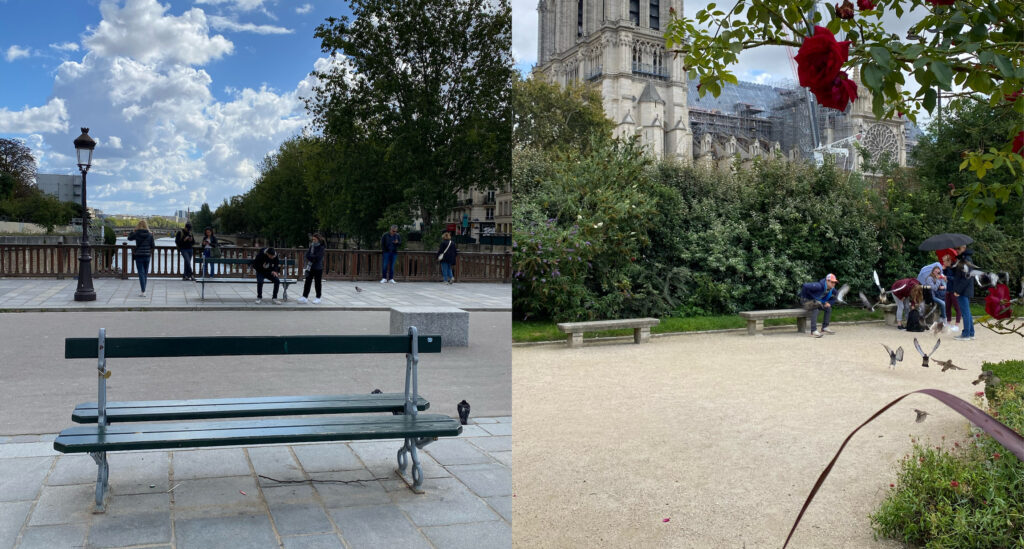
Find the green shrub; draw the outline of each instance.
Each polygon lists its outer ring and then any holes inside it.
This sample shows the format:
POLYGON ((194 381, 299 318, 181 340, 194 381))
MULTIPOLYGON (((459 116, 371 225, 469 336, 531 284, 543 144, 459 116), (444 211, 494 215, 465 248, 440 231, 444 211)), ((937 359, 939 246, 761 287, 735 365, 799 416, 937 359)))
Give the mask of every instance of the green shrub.
MULTIPOLYGON (((1024 360, 1008 360, 997 363, 991 363, 987 362, 983 363, 981 370, 991 370, 996 377, 1000 378, 1000 385, 1013 385, 1019 387, 1024 387, 1024 360)), ((995 401, 998 397, 997 386, 994 386, 990 383, 986 383, 985 390, 987 398, 991 401, 995 401)), ((1005 337, 1017 337, 1012 335, 1004 336, 1005 337)))
MULTIPOLYGON (((887 496, 878 509, 870 518, 877 534, 915 546, 930 548, 969 549, 1024 547, 1024 464, 989 436, 979 432, 972 438, 938 446, 914 440, 913 452, 900 461, 897 481, 891 485, 887 496)), ((996 391, 997 398, 988 411, 1016 432, 1024 432, 1024 390, 1005 384, 996 391)))
POLYGON ((116 234, 112 228, 108 225, 104 225, 103 228, 104 240, 104 244, 109 245, 116 245, 116 234))

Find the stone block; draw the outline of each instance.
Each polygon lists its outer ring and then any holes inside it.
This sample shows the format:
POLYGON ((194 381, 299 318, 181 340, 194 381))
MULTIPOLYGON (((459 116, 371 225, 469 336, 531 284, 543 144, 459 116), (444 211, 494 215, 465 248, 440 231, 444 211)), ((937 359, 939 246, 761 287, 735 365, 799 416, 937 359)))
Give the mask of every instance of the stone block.
POLYGON ((419 334, 425 335, 439 334, 442 338, 442 346, 447 347, 460 346, 464 347, 469 345, 469 313, 456 307, 434 306, 401 306, 390 308, 390 333, 394 335, 407 334, 409 326, 416 326, 419 334))

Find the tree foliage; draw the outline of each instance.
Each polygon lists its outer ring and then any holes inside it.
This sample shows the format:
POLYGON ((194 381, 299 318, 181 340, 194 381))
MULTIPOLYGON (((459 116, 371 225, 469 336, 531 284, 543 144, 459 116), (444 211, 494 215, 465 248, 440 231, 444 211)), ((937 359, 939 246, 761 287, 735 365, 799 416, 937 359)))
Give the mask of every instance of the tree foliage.
MULTIPOLYGON (((826 10, 815 11, 815 0, 739 0, 725 11, 713 3, 698 11, 693 19, 674 16, 665 31, 667 46, 685 55, 683 63, 690 78, 700 78, 700 93, 720 94, 722 82, 737 83, 730 69, 742 51, 772 45, 799 47, 815 25, 823 25, 834 33, 842 31, 851 43, 843 68, 859 68, 862 83, 872 94, 872 111, 880 118, 891 118, 902 112, 914 121, 919 111, 935 112, 938 88, 946 95, 982 94, 988 98, 988 104, 999 116, 1014 121, 998 142, 984 148, 968 148, 962 162, 959 154, 944 160, 959 163, 960 169, 971 169, 981 180, 989 171, 1005 169, 1015 177, 1008 191, 1024 197, 1024 157, 1012 151, 1014 136, 1024 131, 1024 101, 1013 96, 1024 87, 1024 5, 1015 0, 959 0, 949 3, 919 0, 896 0, 869 2, 871 9, 862 9, 849 18, 839 18, 832 3, 824 3, 826 10), (889 10, 902 17, 912 8, 924 9, 925 14, 904 38, 887 31, 880 21, 889 10), (920 87, 913 93, 905 84, 912 77, 920 87)), ((982 224, 991 219, 997 197, 1009 194, 987 188, 987 182, 968 188, 966 212, 975 212, 973 219, 982 224)))
MULTIPOLYGON (((14 178, 17 184, 13 189, 16 195, 23 197, 34 184, 36 175, 36 161, 29 147, 21 140, 14 139, 0 138, 0 175, 7 174, 14 178)), ((1 191, 11 183, 7 182, 0 186, 1 191)), ((0 197, 4 196, 1 192, 0 197)))
POLYGON ((546 151, 571 150, 585 150, 591 143, 594 137, 611 138, 614 125, 605 115, 600 94, 596 89, 576 83, 566 87, 535 78, 514 82, 512 93, 513 127, 513 145, 518 148, 532 147, 546 151))
POLYGON ((192 220, 193 226, 193 230, 200 234, 208 227, 217 228, 215 224, 214 216, 208 204, 209 203, 203 203, 199 211, 194 214, 192 220))
POLYGON ((514 72, 511 59, 511 14, 509 1, 463 0, 352 0, 353 19, 331 17, 316 29, 323 51, 344 60, 329 71, 316 73, 322 82, 306 105, 327 144, 320 174, 310 191, 323 200, 314 207, 326 223, 346 225, 351 230, 376 230, 398 217, 404 222, 418 213, 427 225, 442 218, 454 206, 457 191, 469 188, 500 188, 507 182, 511 168, 510 124, 511 118, 509 95, 514 72))

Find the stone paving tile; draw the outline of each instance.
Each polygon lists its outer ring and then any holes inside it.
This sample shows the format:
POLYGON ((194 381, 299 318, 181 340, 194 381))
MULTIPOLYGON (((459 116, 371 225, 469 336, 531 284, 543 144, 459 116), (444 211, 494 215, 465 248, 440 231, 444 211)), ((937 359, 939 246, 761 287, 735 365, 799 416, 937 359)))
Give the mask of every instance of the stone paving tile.
MULTIPOLYGON (((90 456, 83 454, 69 454, 58 456, 53 470, 47 478, 46 483, 51 486, 77 484, 85 484, 96 481, 97 475, 97 466, 95 462, 90 456)), ((112 470, 111 477, 115 476, 112 470)))
POLYGON ((75 524, 73 525, 63 525, 28 527, 23 534, 18 549, 47 549, 83 547, 88 528, 87 524, 75 524))
POLYGON ((242 448, 224 448, 187 451, 175 451, 172 458, 175 482, 192 479, 249 475, 251 471, 242 448))
POLYGON ((25 501, 23 502, 0 502, 0 547, 13 547, 15 541, 32 505, 32 501, 25 501))
POLYGON ((423 528, 424 533, 437 549, 475 549, 483 547, 490 549, 502 549, 511 547, 511 530, 508 524, 501 521, 479 522, 475 523, 423 528))
POLYGON ((308 484, 288 484, 276 486, 263 486, 262 491, 264 498, 268 505, 283 504, 312 503, 316 501, 316 495, 312 486, 308 484))
POLYGON ((471 418, 469 421, 476 424, 489 424, 498 422, 496 418, 484 417, 486 418, 471 418))
POLYGON ((507 423, 496 423, 498 424, 484 425, 480 426, 486 431, 492 435, 499 436, 508 436, 512 435, 511 424, 507 423))
POLYGON ((0 459, 0 501, 14 501, 33 500, 39 492, 42 483, 53 463, 54 457, 23 457, 19 458, 0 459))
POLYGON ((133 493, 116 491, 112 488, 107 501, 107 508, 106 515, 111 516, 118 516, 132 514, 152 512, 169 512, 171 505, 171 495, 164 490, 154 489, 154 493, 133 493))
POLYGON ((291 447, 299 460, 304 470, 308 472, 362 469, 363 465, 352 450, 345 443, 331 443, 325 444, 295 445, 291 447))
POLYGON ((499 464, 489 463, 485 464, 457 465, 448 467, 449 471, 478 496, 483 498, 495 496, 507 496, 512 494, 512 485, 510 472, 508 468, 499 464))
MULTIPOLYGON (((169 480, 170 453, 166 451, 154 452, 130 452, 108 453, 108 460, 110 468, 110 483, 112 490, 117 490, 123 493, 147 492, 151 490, 159 490, 166 491, 170 489, 169 480), (148 487, 154 484, 154 489, 148 487)), ((92 478, 95 480, 95 464, 92 478)))
POLYGON ((118 516, 110 516, 98 515, 92 522, 88 535, 88 547, 104 548, 146 544, 167 543, 171 542, 171 517, 169 512, 161 513, 141 513, 118 516))
POLYGON ((182 482, 174 489, 174 511, 181 515, 197 516, 219 514, 257 513, 262 510, 257 486, 254 478, 239 476, 191 480, 182 482))
POLYGON ((497 496, 495 497, 485 498, 485 501, 507 521, 511 522, 512 518, 512 503, 513 499, 512 496, 497 496))
POLYGON ((44 486, 35 508, 32 513, 29 524, 34 525, 69 524, 89 521, 95 504, 95 485, 72 485, 70 486, 44 486))
POLYGON ((511 467, 512 451, 508 451, 506 452, 490 452, 490 456, 507 467, 511 467))
POLYGON ((512 451, 512 437, 508 436, 489 436, 474 438, 467 442, 486 452, 512 451))
POLYGON ((338 536, 334 534, 322 534, 318 535, 287 537, 282 537, 283 549, 344 549, 344 546, 338 536))
POLYGON ((500 417, 493 418, 499 423, 512 423, 512 417, 510 416, 500 416, 500 417))
POLYGON ((470 424, 463 426, 463 431, 458 438, 462 439, 474 437, 483 437, 490 436, 490 433, 481 428, 479 425, 474 425, 470 424))
POLYGON ((279 535, 309 534, 329 532, 333 532, 333 526, 321 506, 309 504, 301 504, 299 505, 273 505, 269 507, 272 518, 279 535))
POLYGON ((257 549, 279 547, 268 517, 265 514, 227 517, 210 517, 187 519, 176 519, 174 526, 175 543, 176 549, 257 549))
POLYGON ((52 442, 35 442, 31 443, 13 443, 0 445, 0 459, 10 458, 29 457, 57 456, 62 454, 54 450, 52 442))
MULTIPOLYGON (((304 476, 299 466, 286 446, 262 447, 250 448, 246 451, 257 475, 262 475, 281 480, 304 480, 304 476)), ((259 479, 260 485, 276 485, 274 481, 267 479, 259 479)))
POLYGON ((492 461, 488 456, 466 441, 459 439, 442 439, 433 443, 425 448, 428 453, 441 464, 446 466, 463 464, 482 463, 487 463, 492 461))
POLYGON ((458 498, 441 501, 430 500, 410 501, 399 503, 398 506, 409 515, 410 519, 418 526, 432 526, 475 522, 500 520, 500 516, 493 511, 486 503, 477 497, 468 496, 462 498, 458 498))
POLYGON ((344 471, 328 473, 318 473, 313 477, 318 480, 361 481, 366 482, 349 482, 343 483, 321 482, 314 482, 314 486, 325 505, 328 509, 344 507, 359 506, 390 503, 391 499, 382 485, 377 481, 372 473, 364 469, 360 471, 344 471))
POLYGON ((384 547, 400 547, 414 549, 431 549, 431 545, 427 540, 406 517, 399 508, 393 505, 382 505, 378 506, 356 507, 331 510, 331 515, 341 531, 342 537, 352 549, 376 549, 384 547))

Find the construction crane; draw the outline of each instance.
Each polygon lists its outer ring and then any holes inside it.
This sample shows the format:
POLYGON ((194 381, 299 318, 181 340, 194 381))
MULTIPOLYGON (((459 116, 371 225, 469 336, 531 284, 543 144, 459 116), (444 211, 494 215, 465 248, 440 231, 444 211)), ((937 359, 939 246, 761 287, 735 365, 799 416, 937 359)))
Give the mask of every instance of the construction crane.
POLYGON ((813 149, 813 155, 816 165, 820 167, 824 162, 824 154, 829 154, 833 156, 840 156, 844 158, 844 164, 843 169, 847 168, 846 164, 849 156, 849 148, 842 146, 862 141, 863 135, 859 133, 852 136, 824 145, 822 145, 813 149))

